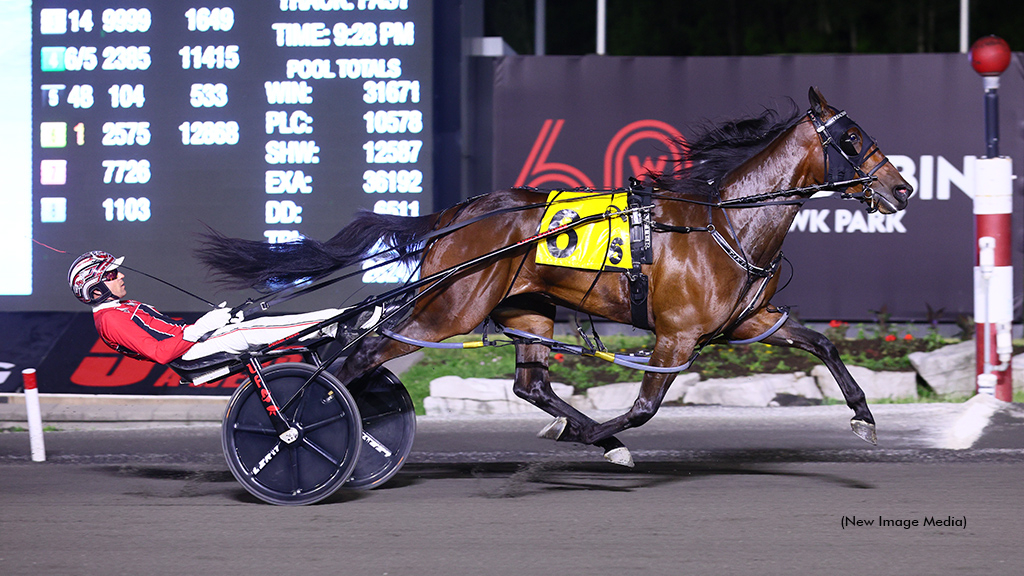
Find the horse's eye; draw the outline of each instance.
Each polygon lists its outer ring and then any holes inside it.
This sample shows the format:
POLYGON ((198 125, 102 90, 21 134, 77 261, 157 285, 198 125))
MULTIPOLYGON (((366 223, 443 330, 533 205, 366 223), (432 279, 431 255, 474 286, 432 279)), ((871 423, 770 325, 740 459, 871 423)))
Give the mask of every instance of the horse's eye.
POLYGON ((846 133, 840 138, 839 143, 840 147, 845 154, 849 156, 856 156, 859 154, 858 145, 860 139, 858 135, 853 133, 846 133))

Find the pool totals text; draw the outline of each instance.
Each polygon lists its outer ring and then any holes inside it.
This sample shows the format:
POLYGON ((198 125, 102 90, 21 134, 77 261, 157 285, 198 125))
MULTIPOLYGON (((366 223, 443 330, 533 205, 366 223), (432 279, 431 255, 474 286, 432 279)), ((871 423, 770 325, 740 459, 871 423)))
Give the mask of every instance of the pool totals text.
MULTIPOLYGON (((158 257, 200 221, 228 233, 274 243, 332 235, 359 209, 413 217, 430 211, 432 2, 413 0, 273 0, 247 3, 42 1, 34 3, 34 173, 35 237, 56 242, 68 235, 106 246, 112 234, 143 239, 138 246, 158 257)), ((363 280, 372 284, 402 281, 401 272, 376 269, 363 280)))

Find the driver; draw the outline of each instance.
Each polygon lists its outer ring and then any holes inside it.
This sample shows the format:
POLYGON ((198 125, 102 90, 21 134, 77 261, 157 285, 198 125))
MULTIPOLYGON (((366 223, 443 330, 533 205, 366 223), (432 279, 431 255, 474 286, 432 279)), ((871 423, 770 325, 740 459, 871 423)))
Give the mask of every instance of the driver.
MULTIPOLYGON (((77 258, 69 270, 68 281, 76 297, 93 308, 95 326, 102 340, 111 348, 130 357, 165 364, 178 359, 193 360, 221 352, 239 354, 256 347, 281 340, 339 314, 340 310, 326 309, 304 314, 260 318, 243 322, 240 313, 235 318, 224 305, 205 314, 192 324, 166 316, 147 304, 126 298, 127 292, 122 271, 118 269, 124 260, 102 251, 90 251, 77 258), (206 340, 198 342, 206 333, 212 333, 206 340)), ((302 340, 335 336, 337 326, 336 322, 306 336, 302 340)))

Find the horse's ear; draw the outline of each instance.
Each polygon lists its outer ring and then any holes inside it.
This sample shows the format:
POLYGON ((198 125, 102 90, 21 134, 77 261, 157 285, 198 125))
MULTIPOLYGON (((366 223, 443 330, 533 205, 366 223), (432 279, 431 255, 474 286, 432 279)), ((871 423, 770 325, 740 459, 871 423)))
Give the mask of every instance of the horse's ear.
POLYGON ((816 115, 820 116, 824 115, 827 104, 826 100, 819 90, 814 86, 810 86, 808 96, 812 109, 816 115))

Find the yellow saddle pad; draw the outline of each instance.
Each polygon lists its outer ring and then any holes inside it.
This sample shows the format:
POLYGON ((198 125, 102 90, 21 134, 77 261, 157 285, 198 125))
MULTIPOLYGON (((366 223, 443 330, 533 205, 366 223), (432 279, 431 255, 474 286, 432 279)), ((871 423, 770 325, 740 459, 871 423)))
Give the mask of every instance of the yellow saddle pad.
POLYGON ((547 231, 595 214, 608 214, 605 220, 569 229, 565 232, 538 244, 535 262, 541 264, 589 270, 605 270, 624 271, 632 268, 628 219, 625 213, 628 207, 627 193, 552 191, 547 198, 548 204, 542 219, 539 231, 547 231))

